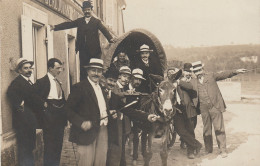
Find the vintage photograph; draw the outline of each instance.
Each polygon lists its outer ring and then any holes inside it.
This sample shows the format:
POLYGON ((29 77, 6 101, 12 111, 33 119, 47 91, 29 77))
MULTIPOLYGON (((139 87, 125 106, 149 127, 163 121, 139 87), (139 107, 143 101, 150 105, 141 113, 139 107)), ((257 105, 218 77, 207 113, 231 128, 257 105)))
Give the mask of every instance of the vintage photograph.
POLYGON ((207 166, 232 165, 239 166, 260 166, 260 6, 260 0, 89 0, 0 0, 1 109, 0 110, 1 166, 207 166))

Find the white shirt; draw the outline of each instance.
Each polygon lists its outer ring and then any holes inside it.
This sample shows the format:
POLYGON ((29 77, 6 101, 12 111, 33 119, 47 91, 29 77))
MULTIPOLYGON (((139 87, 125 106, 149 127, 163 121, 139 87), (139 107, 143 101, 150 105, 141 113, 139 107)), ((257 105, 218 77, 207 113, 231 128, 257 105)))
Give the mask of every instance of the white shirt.
POLYGON ((30 80, 30 78, 23 76, 25 75, 20 74, 25 80, 29 82, 29 79, 33 84, 32 80, 30 80))
MULTIPOLYGON (((95 93, 98 101, 98 104, 100 112, 100 118, 103 118, 107 116, 107 111, 106 113, 107 107, 106 109, 106 104, 101 88, 98 83, 95 83, 88 78, 90 77, 87 77, 94 90, 95 93)), ((100 121, 100 126, 103 125, 105 125, 106 126, 108 122, 108 118, 106 118, 100 121)))
POLYGON ((85 21, 87 25, 88 24, 91 18, 90 16, 89 18, 85 17, 85 21))
POLYGON ((62 95, 60 98, 58 96, 57 85, 55 79, 55 77, 51 74, 48 72, 47 74, 50 81, 50 90, 49 94, 47 98, 48 99, 62 99, 62 95))
POLYGON ((135 87, 134 89, 131 83, 129 83, 129 90, 135 91, 135 87))
POLYGON ((122 89, 124 88, 122 84, 118 81, 117 80, 117 84, 121 90, 122 89))

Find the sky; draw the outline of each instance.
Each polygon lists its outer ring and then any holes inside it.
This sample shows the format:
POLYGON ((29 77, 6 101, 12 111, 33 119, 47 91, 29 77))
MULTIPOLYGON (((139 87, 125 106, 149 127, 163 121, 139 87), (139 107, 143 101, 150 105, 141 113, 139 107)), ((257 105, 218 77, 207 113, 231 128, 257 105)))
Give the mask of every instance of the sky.
POLYGON ((260 44, 260 0, 126 0, 127 5, 124 14, 125 28, 126 32, 132 29, 141 28, 148 30, 154 34, 155 34, 162 44, 170 44, 176 47, 186 47, 209 46, 239 44, 260 44))

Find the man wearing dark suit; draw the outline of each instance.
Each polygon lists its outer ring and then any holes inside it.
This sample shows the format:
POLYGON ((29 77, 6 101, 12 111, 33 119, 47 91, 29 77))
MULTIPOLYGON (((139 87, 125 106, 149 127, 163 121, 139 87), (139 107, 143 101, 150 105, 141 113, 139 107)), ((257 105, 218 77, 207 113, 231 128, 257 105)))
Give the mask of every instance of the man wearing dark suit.
POLYGON ((35 147, 36 139, 36 135, 37 121, 35 112, 32 110, 36 110, 34 105, 42 105, 39 97, 34 94, 30 77, 32 73, 32 67, 34 63, 23 58, 19 58, 16 64, 16 72, 20 74, 12 82, 8 88, 7 93, 8 98, 10 99, 10 103, 13 109, 13 126, 16 132, 17 143, 18 155, 18 166, 34 166, 34 162, 33 151, 35 147))
MULTIPOLYGON (((119 71, 119 76, 116 84, 113 90, 113 94, 114 93, 120 97, 124 104, 126 104, 126 98, 123 96, 126 94, 125 91, 129 82, 131 75, 131 69, 127 66, 122 66, 119 71)), ((121 161, 120 166, 124 166, 126 165, 125 152, 125 146, 127 137, 130 133, 131 129, 131 126, 129 118, 121 113, 119 113, 119 119, 121 120, 123 133, 122 144, 122 150, 121 161)))
POLYGON ((45 76, 40 79, 38 79, 34 85, 34 90, 48 105, 46 109, 40 112, 42 119, 39 120, 42 125, 43 132, 44 150, 44 166, 59 166, 64 134, 64 129, 67 122, 66 117, 66 113, 63 107, 65 103, 65 98, 61 83, 57 78, 62 70, 62 64, 60 60, 55 58, 50 58, 47 63, 48 72, 45 76))
MULTIPOLYGON (((192 98, 197 96, 196 91, 188 89, 183 88, 180 86, 178 86, 178 89, 177 89, 181 99, 181 104, 182 104, 185 116, 185 123, 186 123, 191 126, 190 130, 191 134, 193 134, 195 139, 195 135, 194 131, 197 123, 197 112, 195 107, 191 99, 192 98)), ((184 66, 182 74, 182 77, 179 79, 181 80, 189 83, 191 79, 191 74, 192 64, 190 63, 185 63, 184 66)), ((185 143, 181 138, 181 142, 180 147, 183 149, 185 149, 185 143)))
POLYGON ((109 113, 108 112, 107 98, 105 92, 100 86, 100 79, 102 75, 103 69, 103 60, 94 58, 93 57, 90 61, 89 65, 86 66, 87 70, 88 77, 84 80, 72 86, 72 88, 65 107, 69 120, 72 124, 69 140, 77 144, 77 148, 79 155, 79 166, 91 166, 95 165, 100 166, 105 166, 108 146, 108 139, 107 130, 108 118, 106 118, 109 113))
POLYGON ((156 84, 159 83, 159 80, 152 79, 150 75, 158 75, 164 77, 162 69, 156 60, 156 57, 149 55, 153 52, 148 45, 144 44, 145 45, 142 45, 138 51, 140 54, 140 56, 138 60, 134 66, 134 68, 140 68, 143 72, 143 77, 147 80, 142 81, 141 85, 140 86, 140 92, 149 93, 153 92, 156 87, 156 84))
POLYGON ((184 100, 183 91, 192 92, 194 92, 193 87, 190 83, 185 82, 178 79, 180 78, 182 74, 182 70, 176 69, 178 68, 174 68, 168 70, 167 74, 169 78, 169 79, 174 85, 177 89, 175 92, 176 103, 176 107, 178 108, 174 117, 174 126, 176 131, 179 135, 180 136, 182 141, 184 141, 187 145, 187 156, 190 160, 195 158, 194 153, 195 152, 197 157, 201 156, 200 155, 200 150, 202 146, 200 142, 199 141, 195 139, 195 136, 193 128, 191 124, 192 123, 188 123, 186 114, 187 116, 186 106, 183 102, 184 100))
POLYGON ((123 98, 117 95, 112 91, 114 88, 116 84, 118 77, 118 70, 116 69, 110 68, 104 75, 106 79, 106 89, 109 106, 110 113, 114 112, 112 111, 117 111, 116 118, 111 118, 109 119, 108 128, 108 149, 107 162, 107 166, 119 166, 120 164, 122 154, 124 154, 122 145, 123 142, 122 137, 123 139, 122 121, 120 118, 120 113, 122 113, 132 119, 142 121, 148 121, 152 122, 156 120, 156 115, 152 114, 148 115, 148 113, 143 112, 139 110, 133 109, 132 104, 132 102, 127 104, 131 104, 127 107, 123 109, 121 108, 125 107, 125 105, 121 99, 123 98))
POLYGON ((240 73, 244 73, 247 71, 244 69, 240 69, 232 71, 228 71, 216 73, 204 73, 203 66, 205 66, 199 61, 196 62, 192 63, 193 71, 197 78, 191 80, 191 82, 198 95, 194 98, 192 100, 195 106, 195 107, 199 109, 201 114, 204 127, 203 132, 204 141, 206 153, 212 153, 213 150, 212 125, 213 124, 218 145, 219 150, 222 157, 227 157, 226 144, 226 137, 224 125, 224 121, 222 112, 224 112, 226 107, 225 103, 222 96, 218 86, 217 81, 232 77, 240 73))
POLYGON ((62 30, 67 29, 73 28, 77 28, 76 48, 76 52, 80 51, 79 52, 80 64, 80 80, 84 80, 86 77, 83 66, 86 66, 91 58, 101 58, 101 50, 99 36, 98 30, 100 30, 104 35, 107 39, 111 43, 115 41, 112 37, 109 31, 103 24, 100 20, 92 16, 92 9, 93 7, 89 1, 84 1, 83 3, 82 10, 84 14, 84 17, 82 17, 70 22, 65 22, 54 26, 54 31, 62 30))

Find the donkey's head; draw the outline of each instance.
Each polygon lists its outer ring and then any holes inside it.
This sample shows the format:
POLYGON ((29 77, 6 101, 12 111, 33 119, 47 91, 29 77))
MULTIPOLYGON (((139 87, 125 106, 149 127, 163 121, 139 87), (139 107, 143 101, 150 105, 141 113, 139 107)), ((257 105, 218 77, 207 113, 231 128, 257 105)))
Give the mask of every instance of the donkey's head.
POLYGON ((169 81, 164 81, 160 83, 158 87, 158 99, 160 106, 160 110, 163 114, 166 121, 170 120, 175 114, 176 112, 174 105, 175 105, 175 99, 176 85, 173 84, 169 81))

